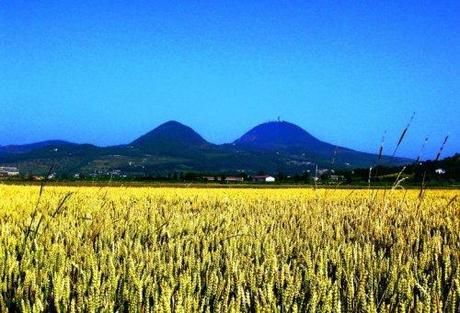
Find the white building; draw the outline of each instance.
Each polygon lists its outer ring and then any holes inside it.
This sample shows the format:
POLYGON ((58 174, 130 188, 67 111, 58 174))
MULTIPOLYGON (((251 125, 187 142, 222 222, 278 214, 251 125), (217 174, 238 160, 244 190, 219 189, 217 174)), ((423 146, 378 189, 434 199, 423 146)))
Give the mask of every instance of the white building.
POLYGON ((257 175, 252 177, 253 181, 260 182, 275 182, 276 179, 272 176, 266 175, 257 175))
POLYGON ((265 179, 265 182, 275 182, 275 178, 271 176, 267 176, 265 179))

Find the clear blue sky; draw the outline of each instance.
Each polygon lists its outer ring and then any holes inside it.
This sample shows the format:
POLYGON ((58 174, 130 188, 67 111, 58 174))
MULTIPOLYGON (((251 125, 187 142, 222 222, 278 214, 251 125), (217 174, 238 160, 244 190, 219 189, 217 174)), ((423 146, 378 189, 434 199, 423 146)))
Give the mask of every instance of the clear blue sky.
POLYGON ((217 143, 232 141, 256 124, 279 117, 297 124, 322 140, 364 151, 377 152, 383 132, 387 130, 386 149, 391 150, 413 111, 416 116, 398 155, 416 157, 425 136, 431 137, 424 157, 433 158, 445 135, 451 133, 444 156, 460 151, 460 1, 305 1, 122 1, 0 0, 0 145, 26 143, 48 139, 61 139, 105 145, 126 143, 167 120, 178 120, 192 127, 208 140, 217 143))

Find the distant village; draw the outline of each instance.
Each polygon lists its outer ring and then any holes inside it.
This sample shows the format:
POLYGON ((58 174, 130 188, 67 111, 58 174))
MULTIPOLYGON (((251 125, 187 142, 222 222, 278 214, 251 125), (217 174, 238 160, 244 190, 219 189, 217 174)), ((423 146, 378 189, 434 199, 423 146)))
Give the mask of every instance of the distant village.
MULTIPOLYGON (((141 181, 164 182, 190 182, 224 184, 252 183, 257 184, 314 184, 318 183, 323 185, 332 184, 367 184, 371 182, 392 183, 401 170, 401 168, 389 168, 381 167, 380 170, 364 168, 351 170, 336 170, 317 167, 294 175, 286 175, 280 172, 275 174, 264 173, 250 174, 241 171, 234 173, 210 173, 188 172, 176 172, 150 175, 141 170, 134 173, 124 171, 120 169, 99 169, 91 173, 79 173, 65 174, 53 172, 42 175, 29 173, 25 170, 21 171, 20 166, 0 165, 0 181, 112 181, 141 181), (370 178, 370 171, 379 172, 379 176, 370 178)), ((406 168, 403 174, 409 182, 416 183, 426 178, 443 183, 458 183, 459 172, 458 167, 441 167, 430 164, 431 169, 426 174, 416 165, 406 168)))
MULTIPOLYGON (((58 179, 65 180, 94 180, 115 179, 119 180, 128 179, 142 179, 146 176, 136 175, 125 173, 119 169, 98 170, 89 174, 75 173, 69 176, 67 175, 63 176, 53 172, 46 175, 36 175, 21 173, 19 167, 9 166, 0 166, 0 179, 41 181, 46 180, 54 180, 58 179)), ((267 174, 249 175, 242 172, 235 175, 226 175, 222 174, 212 175, 205 175, 197 173, 178 173, 170 174, 165 176, 147 177, 153 180, 190 181, 197 181, 213 183, 240 183, 244 182, 265 183, 273 183, 292 178, 291 176, 279 176, 282 174, 272 175, 267 174)), ((304 178, 308 177, 310 180, 315 181, 325 180, 325 174, 329 173, 326 180, 335 181, 341 181, 345 179, 343 175, 334 174, 334 170, 322 169, 317 169, 315 174, 312 178, 308 171, 302 175, 296 175, 304 178)))
MULTIPOLYGON (((208 182, 224 182, 228 183, 235 182, 242 182, 247 181, 272 183, 276 181, 275 177, 268 175, 257 175, 249 177, 237 176, 225 176, 220 175, 218 176, 201 176, 201 180, 208 182)), ((102 178, 106 177, 117 178, 130 178, 129 174, 125 174, 120 170, 110 170, 108 171, 100 171, 86 175, 90 178, 102 178)), ((21 178, 21 174, 18 167, 8 166, 0 166, 0 179, 17 179, 21 178)), ((29 175, 28 179, 39 181, 47 179, 48 180, 52 180, 57 178, 59 176, 55 173, 50 173, 47 175, 29 175)), ((83 179, 85 175, 78 173, 72 175, 71 179, 76 180, 83 179)), ((136 178, 133 175, 132 178, 136 178)))
POLYGON ((18 177, 20 174, 19 169, 16 167, 7 166, 3 167, 0 167, 0 178, 11 177, 18 177))

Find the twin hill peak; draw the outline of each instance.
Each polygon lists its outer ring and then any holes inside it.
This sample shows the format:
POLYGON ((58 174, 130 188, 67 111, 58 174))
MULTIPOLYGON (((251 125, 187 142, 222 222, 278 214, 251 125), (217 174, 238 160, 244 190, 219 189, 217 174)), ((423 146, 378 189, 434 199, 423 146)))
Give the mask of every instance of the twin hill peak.
POLYGON ((166 144, 171 145, 180 145, 199 146, 210 145, 207 141, 190 127, 176 121, 169 121, 160 125, 151 131, 135 140, 131 144, 132 146, 141 147, 150 146, 152 147, 166 144))

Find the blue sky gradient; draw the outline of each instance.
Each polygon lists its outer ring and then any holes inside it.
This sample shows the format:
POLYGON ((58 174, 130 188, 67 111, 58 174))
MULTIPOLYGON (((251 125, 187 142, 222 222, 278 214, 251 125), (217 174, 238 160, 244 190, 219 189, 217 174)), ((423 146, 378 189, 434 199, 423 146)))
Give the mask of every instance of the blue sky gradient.
POLYGON ((173 119, 191 126, 207 139, 215 143, 231 142, 258 123, 281 118, 299 125, 321 140, 367 152, 377 152, 383 132, 387 131, 385 150, 391 154, 399 135, 413 112, 417 114, 399 152, 400 156, 416 157, 426 136, 430 137, 424 158, 433 158, 447 133, 451 135, 443 156, 460 152, 460 1, 382 1, 378 3, 363 1, 128 1, 49 1, 0 1, 0 145, 26 143, 48 139, 61 139, 105 145, 127 143, 163 122, 173 119))

